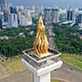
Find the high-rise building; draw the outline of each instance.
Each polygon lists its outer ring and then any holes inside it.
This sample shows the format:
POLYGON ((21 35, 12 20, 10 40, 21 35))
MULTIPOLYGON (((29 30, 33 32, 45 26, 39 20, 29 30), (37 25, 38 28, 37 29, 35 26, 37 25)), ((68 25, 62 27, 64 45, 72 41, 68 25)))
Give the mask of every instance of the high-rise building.
POLYGON ((9 14, 8 16, 8 20, 9 26, 10 28, 14 27, 18 27, 17 15, 15 14, 9 14))
POLYGON ((0 0, 0 3, 1 11, 5 11, 4 10, 6 6, 6 0, 0 0))
POLYGON ((20 9, 22 9, 23 11, 24 8, 22 4, 20 7, 20 9))
POLYGON ((25 16, 27 20, 27 24, 30 25, 32 25, 32 19, 30 11, 25 11, 23 15, 25 16))
POLYGON ((79 26, 77 27, 81 27, 82 29, 82 11, 78 11, 77 15, 76 16, 76 24, 79 26))
POLYGON ((5 13, 1 12, 0 13, 2 20, 2 24, 4 21, 4 14, 5 13))
POLYGON ((21 26, 27 26, 32 25, 32 20, 31 15, 29 11, 25 11, 24 10, 23 15, 20 15, 19 13, 20 18, 19 16, 19 21, 21 26))
POLYGON ((28 22, 25 16, 23 15, 21 15, 20 21, 20 25, 23 26, 28 26, 27 22, 28 22))
POLYGON ((4 22, 8 22, 8 18, 9 10, 5 9, 4 12, 4 22))
POLYGON ((19 10, 19 11, 21 15, 23 15, 23 11, 20 7, 19 10))
POLYGON ((52 21, 51 19, 52 23, 58 23, 59 21, 59 11, 58 7, 54 7, 52 10, 52 16, 51 14, 52 17, 52 21))
POLYGON ((33 4, 32 9, 34 12, 35 10, 35 6, 33 4))
POLYGON ((17 15, 18 24, 20 24, 21 16, 21 14, 18 10, 17 15))
POLYGON ((15 7, 10 7, 10 13, 17 14, 17 8, 15 7))
POLYGON ((66 17, 67 19, 66 15, 67 17, 66 13, 61 13, 60 16, 60 22, 64 22, 67 20, 66 17))
POLYGON ((48 7, 44 9, 44 22, 46 23, 50 23, 51 21, 51 12, 50 7, 48 7))
POLYGON ((73 19, 73 10, 71 9, 70 8, 67 12, 67 21, 72 21, 73 19))
POLYGON ((0 14, 0 29, 2 29, 3 28, 2 23, 2 16, 0 14))

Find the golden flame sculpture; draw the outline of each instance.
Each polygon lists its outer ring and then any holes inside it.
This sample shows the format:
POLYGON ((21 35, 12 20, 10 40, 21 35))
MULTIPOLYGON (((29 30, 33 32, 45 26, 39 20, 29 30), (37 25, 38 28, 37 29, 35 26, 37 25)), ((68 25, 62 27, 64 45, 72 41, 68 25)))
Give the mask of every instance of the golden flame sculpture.
POLYGON ((36 56, 41 58, 47 56, 48 54, 48 48, 49 44, 47 38, 47 36, 45 34, 45 25, 44 27, 43 23, 41 16, 38 21, 37 30, 36 39, 35 37, 34 44, 34 53, 36 56))

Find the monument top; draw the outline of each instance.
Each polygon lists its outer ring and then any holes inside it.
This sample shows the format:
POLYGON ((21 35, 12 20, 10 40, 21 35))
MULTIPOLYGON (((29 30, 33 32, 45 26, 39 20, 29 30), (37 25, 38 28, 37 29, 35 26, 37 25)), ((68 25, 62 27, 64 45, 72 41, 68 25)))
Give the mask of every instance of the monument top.
POLYGON ((48 52, 48 50, 49 44, 47 38, 47 36, 45 34, 45 26, 43 25, 43 21, 41 15, 38 21, 37 28, 37 32, 36 37, 34 41, 34 55, 35 55, 40 58, 45 57, 51 54, 48 52))
POLYGON ((37 28, 36 39, 35 37, 34 44, 34 48, 28 49, 29 50, 24 50, 23 53, 29 58, 37 63, 41 63, 51 59, 54 58, 55 58, 61 55, 61 53, 57 51, 53 50, 55 49, 49 48, 49 44, 47 38, 47 36, 45 34, 45 26, 43 25, 43 21, 41 16, 38 21, 37 28))

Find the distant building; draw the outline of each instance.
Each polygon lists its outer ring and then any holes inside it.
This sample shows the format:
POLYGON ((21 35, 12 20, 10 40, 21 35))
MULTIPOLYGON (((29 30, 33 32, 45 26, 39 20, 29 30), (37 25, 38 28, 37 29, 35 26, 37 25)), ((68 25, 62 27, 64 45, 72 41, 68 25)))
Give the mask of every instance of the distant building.
POLYGON ((82 11, 80 12, 78 12, 76 16, 76 24, 79 26, 77 27, 81 27, 82 29, 82 11))
POLYGON ((67 17, 66 13, 62 13, 61 15, 60 13, 60 22, 65 22, 67 19, 66 15, 67 17))
POLYGON ((23 26, 28 26, 26 17, 23 15, 21 15, 20 21, 20 25, 23 26))
POLYGON ((2 16, 0 14, 0 29, 4 28, 3 27, 2 22, 2 16))
POLYGON ((32 19, 31 14, 28 10, 27 12, 27 16, 24 16, 27 18, 28 22, 27 23, 28 25, 32 25, 32 19))
POLYGON ((70 8, 67 12, 67 21, 72 21, 73 19, 73 10, 71 9, 70 8))
POLYGON ((5 13, 1 12, 0 13, 2 20, 2 24, 4 21, 4 14, 5 13))
POLYGON ((17 15, 18 24, 20 24, 21 18, 21 14, 18 10, 17 15))
POLYGON ((10 28, 14 27, 18 27, 17 15, 15 14, 9 14, 8 16, 8 20, 9 26, 10 28))
POLYGON ((27 34, 32 34, 30 35, 34 34, 34 31, 31 31, 27 34))
POLYGON ((29 11, 25 11, 24 10, 23 15, 19 14, 19 24, 22 26, 27 26, 32 25, 32 20, 31 15, 29 11))
POLYGON ((4 12, 4 22, 8 22, 8 18, 9 10, 5 9, 4 12))
POLYGON ((54 7, 52 10, 52 16, 51 14, 52 17, 52 21, 51 19, 52 23, 58 23, 59 21, 59 11, 58 7, 54 7))
POLYGON ((6 36, 0 36, 0 38, 1 40, 6 39, 10 39, 11 37, 4 35, 6 36))
POLYGON ((35 10, 35 6, 33 4, 32 9, 34 12, 35 10))
POLYGON ((15 7, 10 7, 10 13, 17 14, 17 8, 15 7))
POLYGON ((21 32, 21 34, 20 32, 18 36, 25 37, 24 32, 21 32))
POLYGON ((6 0, 0 0, 0 3, 1 11, 5 11, 4 10, 6 6, 6 0))
POLYGON ((51 12, 50 7, 48 7, 44 9, 44 22, 46 23, 50 23, 51 21, 51 12))
POLYGON ((67 9, 59 9, 59 14, 67 13, 67 9))
POLYGON ((23 15, 23 11, 20 7, 19 10, 19 11, 21 15, 23 15))
POLYGON ((20 5, 20 9, 23 10, 24 9, 23 5, 20 5))

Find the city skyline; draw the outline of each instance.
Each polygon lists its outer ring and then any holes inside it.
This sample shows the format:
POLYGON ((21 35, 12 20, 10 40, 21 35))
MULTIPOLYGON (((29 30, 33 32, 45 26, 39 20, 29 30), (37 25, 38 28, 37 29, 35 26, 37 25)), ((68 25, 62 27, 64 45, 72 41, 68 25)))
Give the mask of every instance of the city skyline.
POLYGON ((48 0, 34 0, 36 1, 32 0, 28 1, 30 0, 20 0, 20 2, 15 1, 17 0, 11 0, 13 1, 10 0, 5 1, 8 3, 14 3, 12 4, 16 6, 17 5, 23 4, 22 5, 26 6, 30 6, 34 5, 39 6, 43 5, 44 6, 51 6, 49 7, 58 6, 64 8, 70 6, 75 8, 78 7, 82 7, 81 5, 82 1, 80 0, 71 0, 73 1, 69 0, 61 0, 63 1, 57 0, 50 0, 52 1, 48 0))

